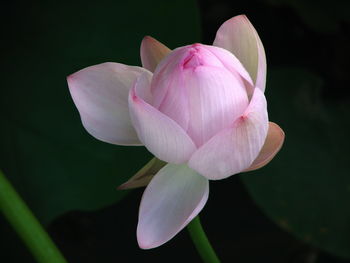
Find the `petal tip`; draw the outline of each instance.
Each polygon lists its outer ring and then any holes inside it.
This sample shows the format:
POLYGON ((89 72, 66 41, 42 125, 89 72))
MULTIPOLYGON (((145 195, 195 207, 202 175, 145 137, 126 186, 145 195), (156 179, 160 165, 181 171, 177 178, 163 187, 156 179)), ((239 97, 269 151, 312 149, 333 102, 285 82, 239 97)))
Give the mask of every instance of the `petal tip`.
POLYGON ((74 74, 71 74, 66 77, 67 82, 68 82, 72 79, 74 74))
POLYGON ((239 14, 241 15, 237 15, 225 21, 224 24, 227 24, 225 23, 229 24, 234 23, 236 21, 240 21, 238 20, 245 22, 249 22, 250 24, 250 22, 246 14, 239 14))
POLYGON ((69 86, 70 89, 71 87, 72 82, 76 79, 76 73, 73 73, 71 74, 66 77, 66 80, 69 86))
POLYGON ((142 231, 141 230, 140 225, 138 225, 137 230, 137 240, 138 246, 142 249, 146 250, 155 248, 160 246, 166 242, 158 242, 153 238, 146 233, 142 231))
POLYGON ((146 250, 151 249, 157 247, 159 246, 157 245, 155 245, 152 243, 145 242, 144 240, 142 241, 138 239, 138 244, 141 249, 146 250))
POLYGON ((229 20, 227 21, 231 21, 240 20, 245 23, 251 24, 251 23, 246 14, 242 14, 235 16, 229 20))
POLYGON ((79 74, 79 70, 78 72, 73 73, 67 76, 66 79, 68 86, 69 91, 73 100, 74 101, 78 99, 80 91, 78 87, 79 87, 79 76, 76 76, 79 74))
POLYGON ((143 37, 142 42, 148 42, 156 40, 152 37, 148 35, 147 35, 143 37))

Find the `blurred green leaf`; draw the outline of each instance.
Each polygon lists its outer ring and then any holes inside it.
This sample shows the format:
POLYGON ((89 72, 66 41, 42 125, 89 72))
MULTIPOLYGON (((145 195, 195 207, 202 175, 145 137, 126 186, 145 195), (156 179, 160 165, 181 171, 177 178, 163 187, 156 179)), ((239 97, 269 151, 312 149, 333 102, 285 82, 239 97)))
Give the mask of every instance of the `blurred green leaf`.
POLYGON ((119 1, 103 0, 101 1, 44 1, 40 4, 11 2, 3 17, 7 25, 3 44, 7 52, 3 54, 3 63, 7 65, 7 72, 2 78, 2 84, 5 88, 1 90, 1 146, 0 153, 1 167, 20 193, 42 222, 47 223, 56 216, 72 209, 92 210, 111 204, 124 196, 126 191, 117 191, 116 187, 128 179, 150 159, 151 155, 142 147, 120 147, 100 142, 89 136, 82 126, 76 109, 70 97, 65 78, 70 74, 84 67, 103 62, 111 61, 140 66, 139 53, 140 42, 145 35, 152 35, 171 48, 199 41, 199 19, 195 1, 183 0, 168 2, 158 0, 148 1, 119 1))
POLYGON ((267 97, 269 105, 270 119, 281 125, 286 134, 285 143, 281 151, 272 162, 260 170, 242 175, 241 177, 255 201, 278 225, 306 242, 342 257, 350 258, 350 211, 349 207, 350 199, 349 153, 350 143, 348 137, 350 133, 349 120, 350 110, 349 103, 331 102, 323 96, 323 82, 317 75, 302 69, 289 69, 272 70, 269 74, 267 89, 267 97))

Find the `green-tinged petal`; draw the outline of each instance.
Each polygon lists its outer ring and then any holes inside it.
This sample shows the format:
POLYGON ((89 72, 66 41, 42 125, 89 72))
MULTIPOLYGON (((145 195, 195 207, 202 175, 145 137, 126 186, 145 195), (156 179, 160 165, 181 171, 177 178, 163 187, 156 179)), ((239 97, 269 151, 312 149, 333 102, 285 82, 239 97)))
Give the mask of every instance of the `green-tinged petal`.
POLYGON ((140 50, 140 54, 143 67, 151 71, 153 73, 158 64, 167 54, 171 52, 171 50, 163 44, 155 39, 149 36, 146 36, 142 41, 140 50))
POLYGON ((256 87, 260 88, 263 92, 265 90, 266 76, 266 61, 265 50, 256 30, 245 15, 240 15, 232 18, 224 23, 218 30, 213 45, 224 48, 233 53, 241 62, 249 73, 254 82, 256 87))
POLYGON ((118 188, 119 190, 123 190, 137 188, 145 186, 149 183, 158 171, 166 165, 166 162, 162 161, 155 157, 155 158, 152 159, 142 168, 133 176, 126 182, 119 186, 118 188))

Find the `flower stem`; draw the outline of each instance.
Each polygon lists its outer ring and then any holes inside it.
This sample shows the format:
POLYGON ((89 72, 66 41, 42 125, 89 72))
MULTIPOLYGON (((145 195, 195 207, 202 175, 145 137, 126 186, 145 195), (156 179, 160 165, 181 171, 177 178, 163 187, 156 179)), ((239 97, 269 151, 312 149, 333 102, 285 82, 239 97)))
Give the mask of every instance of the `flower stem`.
POLYGON ((64 263, 68 262, 64 258, 51 239, 48 234, 44 229, 12 186, 9 181, 5 178, 4 174, 0 170, 0 210, 4 215, 25 244, 38 263, 64 263))
POLYGON ((197 216, 188 224, 187 228, 194 244, 204 263, 221 263, 210 243, 202 227, 199 216, 197 216))

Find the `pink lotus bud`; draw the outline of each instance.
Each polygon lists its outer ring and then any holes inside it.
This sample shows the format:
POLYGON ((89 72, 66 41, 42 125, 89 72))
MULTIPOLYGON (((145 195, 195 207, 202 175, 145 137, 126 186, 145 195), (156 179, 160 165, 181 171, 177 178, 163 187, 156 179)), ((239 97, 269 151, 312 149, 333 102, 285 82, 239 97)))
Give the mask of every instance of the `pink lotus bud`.
POLYGON ((218 132, 232 124, 244 111, 247 107, 249 102, 245 85, 244 76, 251 82, 249 76, 239 61, 229 52, 221 48, 199 44, 195 44, 176 49, 163 60, 156 69, 151 84, 151 91, 153 95, 152 107, 153 106, 176 122, 183 128, 198 147, 202 145, 218 132), (226 61, 226 65, 221 61, 226 61))
POLYGON ((219 28, 213 46, 195 44, 178 48, 172 51, 152 37, 145 37, 141 44, 141 59, 144 68, 114 63, 106 63, 86 68, 68 77, 68 82, 71 94, 80 114, 84 126, 88 132, 99 140, 120 145, 143 145, 159 159, 149 164, 120 188, 135 187, 148 184, 141 201, 137 234, 138 241, 141 248, 153 248, 166 242, 182 229, 199 213, 206 203, 209 192, 208 179, 215 180, 225 178, 237 173, 257 169, 267 164, 281 148, 284 138, 284 133, 278 125, 268 122, 267 105, 264 94, 266 75, 266 61, 264 49, 259 37, 253 26, 245 16, 241 15, 228 20, 219 28))

